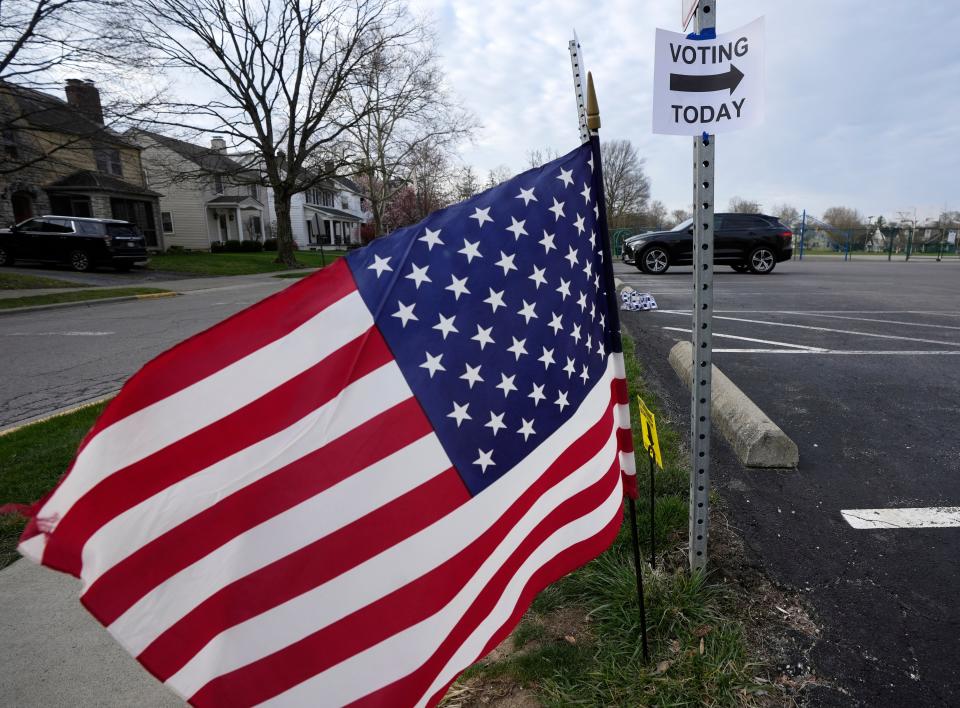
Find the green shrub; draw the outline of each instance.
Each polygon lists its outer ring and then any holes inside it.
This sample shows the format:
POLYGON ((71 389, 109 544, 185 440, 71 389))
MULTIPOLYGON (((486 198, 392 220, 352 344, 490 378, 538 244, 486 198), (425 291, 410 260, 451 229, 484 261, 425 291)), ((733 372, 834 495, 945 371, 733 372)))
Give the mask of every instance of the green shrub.
POLYGON ((268 238, 263 241, 262 247, 262 251, 277 251, 277 240, 274 238, 268 238))
POLYGON ((263 248, 262 244, 258 241, 243 241, 239 243, 239 252, 261 252, 263 248))

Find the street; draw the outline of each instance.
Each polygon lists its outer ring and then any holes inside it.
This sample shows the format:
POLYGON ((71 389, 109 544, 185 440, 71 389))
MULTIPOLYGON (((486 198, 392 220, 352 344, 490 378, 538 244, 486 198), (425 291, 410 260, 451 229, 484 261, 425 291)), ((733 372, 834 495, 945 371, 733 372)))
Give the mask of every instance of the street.
MULTIPOLYGON (((956 659, 960 646, 960 608, 956 601, 960 536, 955 513, 960 501, 960 443, 956 434, 960 400, 960 314, 957 308, 960 266, 953 262, 893 262, 864 258, 846 263, 835 259, 782 262, 770 276, 739 275, 724 266, 715 269, 714 362, 800 446, 800 467, 795 471, 743 469, 723 440, 715 439, 712 483, 728 508, 730 519, 774 581, 803 593, 824 631, 810 657, 818 674, 848 693, 844 706, 956 705, 960 699, 956 659), (907 524, 863 523, 867 510, 906 509, 907 524)), ((618 278, 656 298, 659 311, 624 313, 624 329, 637 339, 640 362, 671 400, 677 426, 686 431, 689 398, 666 359, 672 344, 690 336, 690 268, 671 269, 667 276, 644 276, 631 266, 617 264, 618 278)))

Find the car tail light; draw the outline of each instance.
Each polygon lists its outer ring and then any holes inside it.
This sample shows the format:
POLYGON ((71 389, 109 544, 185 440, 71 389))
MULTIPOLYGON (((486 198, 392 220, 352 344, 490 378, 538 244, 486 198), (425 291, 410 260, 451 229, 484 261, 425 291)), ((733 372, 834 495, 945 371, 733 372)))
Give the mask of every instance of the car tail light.
POLYGON ((779 234, 782 238, 787 239, 791 239, 793 235, 792 231, 788 230, 787 230, 785 231, 784 231, 779 234))

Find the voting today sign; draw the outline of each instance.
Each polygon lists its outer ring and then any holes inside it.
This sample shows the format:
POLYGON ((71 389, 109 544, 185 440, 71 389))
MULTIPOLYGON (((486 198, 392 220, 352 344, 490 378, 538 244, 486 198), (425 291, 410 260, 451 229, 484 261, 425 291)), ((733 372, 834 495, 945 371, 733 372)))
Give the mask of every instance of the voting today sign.
POLYGON ((714 39, 688 39, 686 35, 660 29, 656 31, 654 95, 653 106, 653 133, 684 135, 717 134, 760 124, 764 115, 764 21, 762 17, 739 29, 719 35, 714 39))

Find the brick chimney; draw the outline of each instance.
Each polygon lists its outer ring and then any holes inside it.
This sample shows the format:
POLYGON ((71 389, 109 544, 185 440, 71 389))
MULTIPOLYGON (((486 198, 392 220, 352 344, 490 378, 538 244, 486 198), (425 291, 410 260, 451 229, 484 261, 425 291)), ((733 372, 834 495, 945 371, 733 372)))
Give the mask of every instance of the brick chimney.
POLYGON ((100 125, 104 125, 103 113, 99 91, 92 80, 67 79, 65 92, 68 104, 79 111, 90 120, 100 125))
POLYGON ((222 154, 226 152, 226 142, 224 138, 219 137, 215 137, 211 139, 211 149, 216 152, 222 154))

